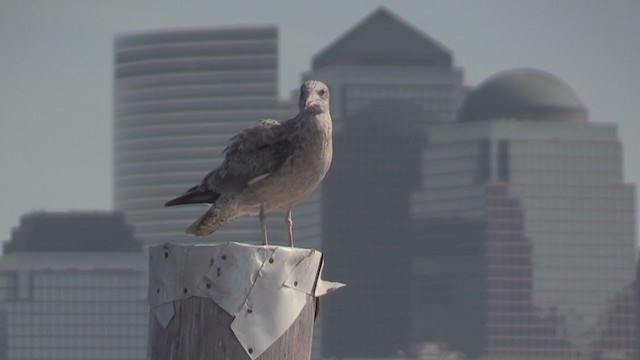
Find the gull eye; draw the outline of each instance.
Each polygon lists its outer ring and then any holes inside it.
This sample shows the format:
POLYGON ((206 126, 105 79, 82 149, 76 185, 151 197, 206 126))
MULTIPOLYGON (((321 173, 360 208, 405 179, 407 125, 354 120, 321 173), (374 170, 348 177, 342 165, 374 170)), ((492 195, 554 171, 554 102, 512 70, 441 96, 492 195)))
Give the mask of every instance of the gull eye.
POLYGON ((317 95, 323 96, 327 93, 326 92, 324 89, 320 89, 317 93, 319 94, 317 95))

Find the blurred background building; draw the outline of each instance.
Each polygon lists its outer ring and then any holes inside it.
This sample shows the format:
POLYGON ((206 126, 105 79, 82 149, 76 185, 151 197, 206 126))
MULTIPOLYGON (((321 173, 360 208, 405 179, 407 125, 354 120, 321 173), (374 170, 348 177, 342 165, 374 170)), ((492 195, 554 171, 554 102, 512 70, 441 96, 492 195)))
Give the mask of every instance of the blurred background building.
MULTIPOLYGON (((274 25, 232 28, 170 29, 119 35, 115 40, 114 121, 114 201, 116 209, 124 212, 128 221, 135 225, 136 233, 147 245, 167 242, 226 241, 260 242, 258 219, 244 217, 218 231, 213 237, 198 239, 184 234, 184 229, 208 208, 203 205, 164 208, 163 204, 201 181, 206 174, 222 162, 222 152, 232 135, 264 118, 282 118, 295 116, 290 105, 278 101, 278 31, 274 25)), ((297 208, 293 215, 296 226, 296 244, 300 246, 320 246, 318 199, 310 199, 307 204, 297 208)), ((284 220, 271 215, 269 225, 270 240, 284 240, 284 220)))
POLYGON ((324 356, 386 356, 406 348, 410 333, 410 264, 407 260, 410 249, 411 227, 410 207, 411 193, 420 187, 421 155, 427 139, 427 124, 431 122, 451 122, 463 95, 462 70, 454 66, 451 51, 385 9, 379 9, 373 13, 313 58, 313 69, 303 76, 325 81, 331 89, 332 118, 336 124, 334 134, 334 161, 321 190, 323 215, 323 250, 327 258, 326 275, 349 284, 326 301, 326 311, 322 312, 324 324, 324 356))
POLYGON ((148 312, 145 283, 145 262, 140 243, 134 236, 132 227, 125 223, 121 213, 43 213, 26 214, 4 247, 4 253, 0 260, 0 359, 145 359, 148 312))
POLYGON ((414 224, 414 255, 411 260, 413 332, 417 339, 442 342, 475 358, 483 355, 490 359, 637 359, 637 331, 636 324, 634 186, 623 181, 622 147, 614 124, 589 122, 588 111, 570 87, 555 76, 538 70, 519 69, 502 72, 488 79, 469 94, 459 113, 458 123, 433 125, 429 129, 428 145, 422 155, 422 189, 412 194, 411 213, 414 224))

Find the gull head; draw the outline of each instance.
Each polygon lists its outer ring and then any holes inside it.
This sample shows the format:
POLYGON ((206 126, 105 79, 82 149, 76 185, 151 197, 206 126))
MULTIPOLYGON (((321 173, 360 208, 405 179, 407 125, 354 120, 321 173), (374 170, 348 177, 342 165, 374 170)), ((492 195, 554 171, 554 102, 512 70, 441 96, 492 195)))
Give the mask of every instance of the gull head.
POLYGON ((323 82, 310 80, 303 83, 300 88, 299 107, 300 112, 303 112, 307 114, 320 114, 329 112, 329 89, 323 82))

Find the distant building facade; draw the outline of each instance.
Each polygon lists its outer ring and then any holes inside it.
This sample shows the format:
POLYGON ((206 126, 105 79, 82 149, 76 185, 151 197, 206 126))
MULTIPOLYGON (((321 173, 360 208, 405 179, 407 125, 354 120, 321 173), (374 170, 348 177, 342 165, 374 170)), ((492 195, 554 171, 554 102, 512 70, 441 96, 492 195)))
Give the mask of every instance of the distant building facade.
MULTIPOLYGON (((273 26, 211 29, 174 29, 125 34, 117 37, 115 42, 114 139, 114 180, 115 208, 123 212, 146 244, 158 244, 170 241, 188 242, 219 241, 260 241, 259 224, 257 218, 241 218, 220 230, 212 237, 198 239, 184 234, 184 230, 206 210, 207 206, 197 205, 164 208, 164 202, 179 195, 200 181, 212 169, 220 164, 229 138, 239 131, 264 118, 280 118, 296 115, 284 110, 278 99, 278 30, 273 26)), ((296 244, 303 246, 319 246, 319 213, 317 201, 310 201, 310 208, 303 206, 294 212, 296 244)), ((284 240, 284 219, 270 215, 269 229, 270 239, 275 242, 284 240)))
POLYGON ((325 81, 331 89, 331 110, 334 121, 334 161, 322 186, 323 250, 326 255, 326 277, 336 278, 349 285, 322 303, 324 357, 387 357, 407 348, 410 337, 411 321, 409 292, 411 283, 408 256, 411 233, 410 201, 412 192, 420 188, 421 151, 426 145, 428 122, 451 122, 462 97, 462 71, 453 65, 452 55, 447 49, 382 7, 369 16, 313 58, 313 69, 304 77, 325 81))
POLYGON ((139 242, 134 238, 131 226, 125 224, 123 215, 114 213, 34 213, 22 217, 20 226, 13 231, 12 239, 5 244, 0 263, 0 359, 146 359, 146 349, 148 314, 145 283, 145 259, 139 242))
POLYGON ((343 134, 335 137, 336 154, 331 171, 322 187, 323 205, 323 248, 327 264, 325 271, 328 277, 337 278, 349 286, 324 301, 322 314, 324 323, 325 356, 348 357, 362 356, 385 357, 405 348, 410 335, 411 316, 409 306, 410 269, 407 261, 408 241, 411 237, 410 198, 412 189, 418 189, 420 182, 420 150, 425 146, 424 129, 425 112, 414 104, 398 101, 369 107, 357 115, 347 118, 343 134), (401 111, 395 123, 388 123, 388 115, 401 111), (387 131, 395 125, 404 132, 387 131))
POLYGON ((430 126, 428 144, 423 154, 422 189, 413 194, 412 209, 416 247, 421 249, 412 260, 413 333, 421 340, 442 342, 473 357, 483 356, 489 359, 570 359, 574 360, 637 359, 637 295, 635 291, 635 190, 633 184, 624 183, 621 144, 614 125, 589 123, 587 110, 572 90, 555 76, 536 70, 520 69, 498 73, 469 94, 459 113, 459 123, 430 126))

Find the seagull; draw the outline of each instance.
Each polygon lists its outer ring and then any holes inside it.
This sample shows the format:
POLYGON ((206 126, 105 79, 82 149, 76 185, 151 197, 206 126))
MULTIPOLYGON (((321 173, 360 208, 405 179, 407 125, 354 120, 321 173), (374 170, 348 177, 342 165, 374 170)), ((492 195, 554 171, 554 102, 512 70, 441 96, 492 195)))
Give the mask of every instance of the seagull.
POLYGON ((319 81, 306 81, 301 85, 298 104, 299 112, 295 117, 287 120, 262 120, 232 137, 229 144, 223 152, 225 157, 221 165, 207 174, 199 184, 189 189, 182 195, 167 202, 164 206, 201 203, 211 204, 210 208, 197 220, 186 229, 186 233, 198 236, 210 235, 221 227, 244 215, 258 215, 260 220, 263 245, 268 245, 266 222, 266 213, 283 211, 286 231, 289 244, 293 248, 292 220, 291 216, 292 208, 315 190, 329 169, 332 158, 332 121, 329 109, 329 90, 326 84, 319 81))

